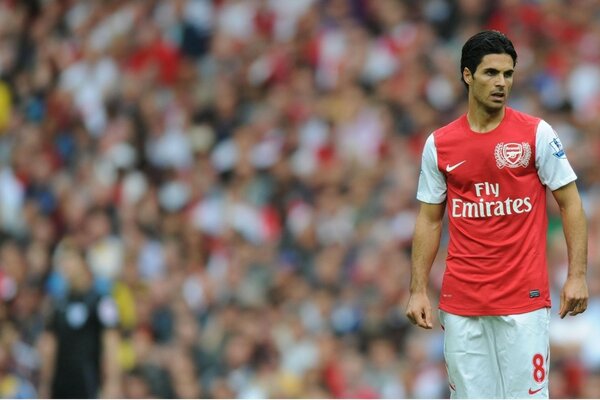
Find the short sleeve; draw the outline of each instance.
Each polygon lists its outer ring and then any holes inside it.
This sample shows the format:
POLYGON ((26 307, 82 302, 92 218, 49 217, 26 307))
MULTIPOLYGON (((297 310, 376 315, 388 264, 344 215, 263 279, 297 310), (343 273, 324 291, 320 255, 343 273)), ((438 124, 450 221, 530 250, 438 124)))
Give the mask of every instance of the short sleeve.
POLYGON ((575 181, 577 177, 568 160, 564 149, 557 134, 549 124, 542 120, 538 125, 536 136, 536 150, 535 161, 538 174, 541 182, 553 191, 562 187, 571 182, 575 181))
POLYGON ((99 320, 101 324, 104 328, 115 328, 119 322, 117 306, 112 298, 108 296, 104 296, 99 300, 97 308, 97 315, 99 320))
POLYGON ((439 204, 444 202, 446 198, 447 189, 445 177, 439 169, 437 159, 437 151, 435 145, 433 132, 426 141, 422 155, 421 167, 418 185, 417 196, 418 200, 426 203, 435 204, 439 204))

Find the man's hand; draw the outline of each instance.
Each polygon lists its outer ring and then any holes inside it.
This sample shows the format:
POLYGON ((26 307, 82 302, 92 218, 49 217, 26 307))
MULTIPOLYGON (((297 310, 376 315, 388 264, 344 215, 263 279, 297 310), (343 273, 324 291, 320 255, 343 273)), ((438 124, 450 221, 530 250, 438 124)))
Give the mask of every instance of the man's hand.
POLYGON ((406 315, 411 322, 412 323, 420 327, 427 329, 432 329, 433 326, 432 321, 432 312, 429 300, 426 293, 414 293, 410 296, 407 308, 406 315))
POLYGON ((562 320, 567 314, 573 316, 582 313, 586 310, 589 296, 585 276, 579 276, 577 277, 568 277, 561 292, 559 314, 562 320))

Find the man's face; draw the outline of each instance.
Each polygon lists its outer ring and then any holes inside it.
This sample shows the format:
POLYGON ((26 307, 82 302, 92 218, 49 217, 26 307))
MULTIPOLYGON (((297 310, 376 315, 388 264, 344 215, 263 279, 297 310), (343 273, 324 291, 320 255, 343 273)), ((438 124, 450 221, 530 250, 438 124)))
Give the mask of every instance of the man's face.
POLYGON ((507 54, 487 54, 482 60, 473 75, 467 68, 463 73, 463 76, 470 88, 470 97, 482 107, 490 111, 498 110, 505 106, 509 94, 512 87, 514 70, 513 61, 511 56, 507 54))

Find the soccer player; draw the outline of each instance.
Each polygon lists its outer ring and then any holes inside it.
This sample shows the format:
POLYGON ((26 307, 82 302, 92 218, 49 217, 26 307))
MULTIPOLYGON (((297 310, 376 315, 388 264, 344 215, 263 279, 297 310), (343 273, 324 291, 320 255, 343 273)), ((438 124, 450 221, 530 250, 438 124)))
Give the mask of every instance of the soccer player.
POLYGON ((431 134, 424 145, 417 197, 421 203, 414 234, 410 294, 406 315, 413 324, 426 329, 432 329, 432 311, 427 292, 429 273, 439 246, 443 215, 447 210, 449 235, 448 253, 439 304, 440 321, 444 332, 444 350, 452 398, 548 398, 550 296, 546 258, 546 188, 550 189, 559 206, 568 253, 568 274, 560 296, 560 317, 582 313, 587 308, 588 292, 586 280, 587 256, 587 226, 573 172, 557 134, 547 122, 508 107, 506 103, 513 83, 517 54, 511 41, 502 32, 484 31, 473 35, 463 46, 461 61, 462 79, 468 90, 468 109, 466 114, 431 134))
POLYGON ((41 336, 39 345, 42 358, 42 364, 39 389, 40 398, 118 398, 120 394, 120 372, 117 358, 119 342, 117 308, 111 298, 99 294, 93 287, 92 275, 80 250, 65 240, 57 253, 60 267, 68 283, 69 291, 66 297, 56 302, 46 330, 41 336))

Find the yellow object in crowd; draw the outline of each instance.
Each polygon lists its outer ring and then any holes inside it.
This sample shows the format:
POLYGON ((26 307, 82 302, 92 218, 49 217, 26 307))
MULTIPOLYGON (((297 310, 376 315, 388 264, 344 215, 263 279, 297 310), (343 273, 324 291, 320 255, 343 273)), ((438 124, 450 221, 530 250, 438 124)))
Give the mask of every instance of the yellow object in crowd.
POLYGON ((12 108, 12 100, 10 90, 8 86, 5 81, 0 81, 0 134, 2 134, 7 127, 10 121, 10 117, 12 108))

